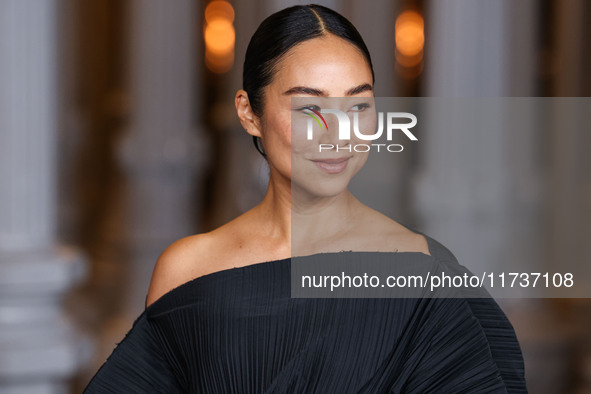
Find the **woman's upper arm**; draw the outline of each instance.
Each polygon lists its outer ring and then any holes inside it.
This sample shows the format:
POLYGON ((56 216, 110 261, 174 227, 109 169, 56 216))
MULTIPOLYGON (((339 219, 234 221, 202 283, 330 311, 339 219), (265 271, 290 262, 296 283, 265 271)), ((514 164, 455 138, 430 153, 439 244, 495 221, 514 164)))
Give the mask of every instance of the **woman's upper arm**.
POLYGON ((182 389, 173 371, 165 357, 159 341, 148 320, 146 310, 135 321, 131 329, 120 343, 118 343, 112 353, 99 369, 88 384, 84 391, 85 394, 98 393, 181 393, 182 389))
POLYGON ((207 251, 208 238, 204 234, 186 237, 176 241, 164 250, 155 264, 146 300, 146 308, 133 324, 130 330, 90 381, 84 392, 89 393, 174 393, 181 392, 178 381, 169 363, 165 357, 162 345, 148 317, 147 307, 168 292, 193 277, 198 275, 200 270, 205 269, 196 264, 197 260, 203 261, 203 252, 207 251))

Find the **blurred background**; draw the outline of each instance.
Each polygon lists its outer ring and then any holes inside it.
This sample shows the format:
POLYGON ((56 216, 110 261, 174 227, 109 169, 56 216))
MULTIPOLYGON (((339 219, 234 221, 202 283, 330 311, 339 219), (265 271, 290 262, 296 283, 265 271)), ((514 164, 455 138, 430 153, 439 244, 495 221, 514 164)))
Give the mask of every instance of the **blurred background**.
MULTIPOLYGON (((75 393, 81 391, 142 311, 154 263, 164 248, 176 239, 215 228, 255 205, 265 194, 267 167, 235 117, 233 96, 241 86, 242 63, 248 40, 260 22, 272 12, 300 2, 284 0, 215 1, 197 0, 0 0, 0 393, 75 393)), ((394 219, 429 234, 452 250, 461 262, 499 258, 478 248, 494 237, 494 246, 512 258, 535 256, 542 265, 565 260, 591 264, 591 140, 589 127, 566 127, 559 122, 536 133, 502 134, 481 157, 462 145, 462 136, 425 136, 418 153, 402 158, 392 170, 392 189, 384 190, 394 219), (493 158, 508 146, 510 171, 498 170, 493 158), (436 179, 454 170, 454 187, 443 187, 436 179), (478 197, 494 193, 494 201, 478 197)), ((369 0, 318 0, 349 18, 360 31, 371 53, 376 75, 375 96, 498 97, 587 97, 591 92, 591 2, 583 0, 369 0)), ((514 325, 524 353, 528 385, 531 393, 591 393, 591 304, 589 299, 512 299, 499 301, 514 325)))

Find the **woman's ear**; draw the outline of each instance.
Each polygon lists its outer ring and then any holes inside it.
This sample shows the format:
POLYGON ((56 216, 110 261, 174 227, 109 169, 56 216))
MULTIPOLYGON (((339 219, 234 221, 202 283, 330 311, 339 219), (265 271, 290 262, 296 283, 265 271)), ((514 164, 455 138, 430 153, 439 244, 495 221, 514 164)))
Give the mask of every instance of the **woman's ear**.
POLYGON ((259 118, 255 115, 253 111, 249 101, 247 92, 241 89, 237 91, 235 98, 235 105, 237 114, 244 129, 251 135, 257 137, 261 137, 260 122, 259 118))

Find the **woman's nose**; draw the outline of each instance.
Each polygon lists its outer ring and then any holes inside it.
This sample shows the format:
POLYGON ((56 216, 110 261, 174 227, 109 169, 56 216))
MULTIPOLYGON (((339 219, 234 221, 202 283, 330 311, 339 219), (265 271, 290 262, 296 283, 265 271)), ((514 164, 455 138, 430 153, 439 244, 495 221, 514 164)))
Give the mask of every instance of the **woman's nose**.
POLYGON ((349 144, 350 140, 347 138, 340 138, 342 137, 346 137, 348 131, 350 134, 350 125, 351 123, 345 112, 334 110, 324 110, 322 114, 326 123, 326 129, 321 132, 320 143, 325 144, 331 144, 335 146, 344 146, 349 144), (341 129, 345 128, 345 130, 341 129))

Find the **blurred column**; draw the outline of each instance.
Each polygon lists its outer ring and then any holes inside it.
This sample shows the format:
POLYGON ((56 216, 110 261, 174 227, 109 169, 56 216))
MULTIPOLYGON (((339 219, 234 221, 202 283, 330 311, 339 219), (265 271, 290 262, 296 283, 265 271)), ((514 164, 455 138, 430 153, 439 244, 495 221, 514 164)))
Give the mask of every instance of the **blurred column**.
POLYGON ((194 93, 198 87, 195 82, 201 70, 196 58, 200 42, 197 22, 200 18, 193 0, 180 0, 172 2, 165 2, 158 0, 132 0, 129 6, 129 41, 130 124, 119 147, 119 157, 126 175, 126 204, 123 212, 125 219, 125 240, 129 248, 130 271, 127 280, 129 286, 124 308, 128 318, 136 317, 143 309, 153 267, 160 253, 171 243, 179 238, 194 234, 197 229, 199 201, 199 184, 205 162, 206 144, 197 127, 199 104, 194 93))
MULTIPOLYGON (((505 168, 499 168, 498 154, 489 156, 494 160, 486 162, 486 157, 474 157, 474 150, 479 148, 469 143, 475 140, 498 153, 503 149, 498 135, 456 135, 462 130, 467 131, 466 127, 453 130, 450 126, 446 133, 432 133, 422 139, 422 161, 416 188, 416 207, 425 231, 449 247, 461 263, 478 273, 493 267, 503 242, 501 217, 497 213, 506 211, 504 193, 507 174, 505 168)), ((487 1, 442 0, 429 2, 427 25, 425 72, 427 96, 447 97, 448 102, 460 97, 503 96, 507 93, 506 72, 503 62, 507 55, 503 47, 506 22, 505 14, 506 0, 487 2, 487 1)))
POLYGON ((56 2, 52 0, 2 0, 0 6, 0 136, 0 393, 62 393, 66 391, 66 380, 73 375, 89 355, 89 344, 74 328, 65 315, 60 301, 66 292, 85 275, 85 263, 76 250, 58 247, 56 236, 56 217, 57 167, 56 154, 57 48, 56 31, 57 25, 56 2))
MULTIPOLYGON (((508 130, 500 127, 498 133, 491 133, 483 128, 450 127, 424 137, 421 143, 423 154, 415 187, 415 203, 424 229, 448 246, 462 264, 476 271, 490 271, 509 259, 519 263, 519 268, 525 268, 523 261, 535 261, 540 235, 535 220, 539 217, 540 195, 540 178, 536 150, 538 138, 533 127, 508 130)), ((512 79, 534 79, 536 70, 519 68, 521 75, 514 75, 513 64, 519 64, 521 59, 531 59, 535 44, 530 30, 534 29, 535 4, 530 1, 516 6, 506 0, 492 1, 437 0, 429 2, 427 24, 425 72, 426 80, 426 95, 447 98, 447 102, 466 105, 471 97, 530 96, 532 83, 521 83, 522 91, 512 92, 512 79), (519 36, 522 44, 519 48, 512 47, 511 37, 519 36), (517 10, 522 17, 517 25, 512 16, 517 10)), ((497 113, 507 113, 507 102, 490 100, 491 105, 498 105, 497 113)))

